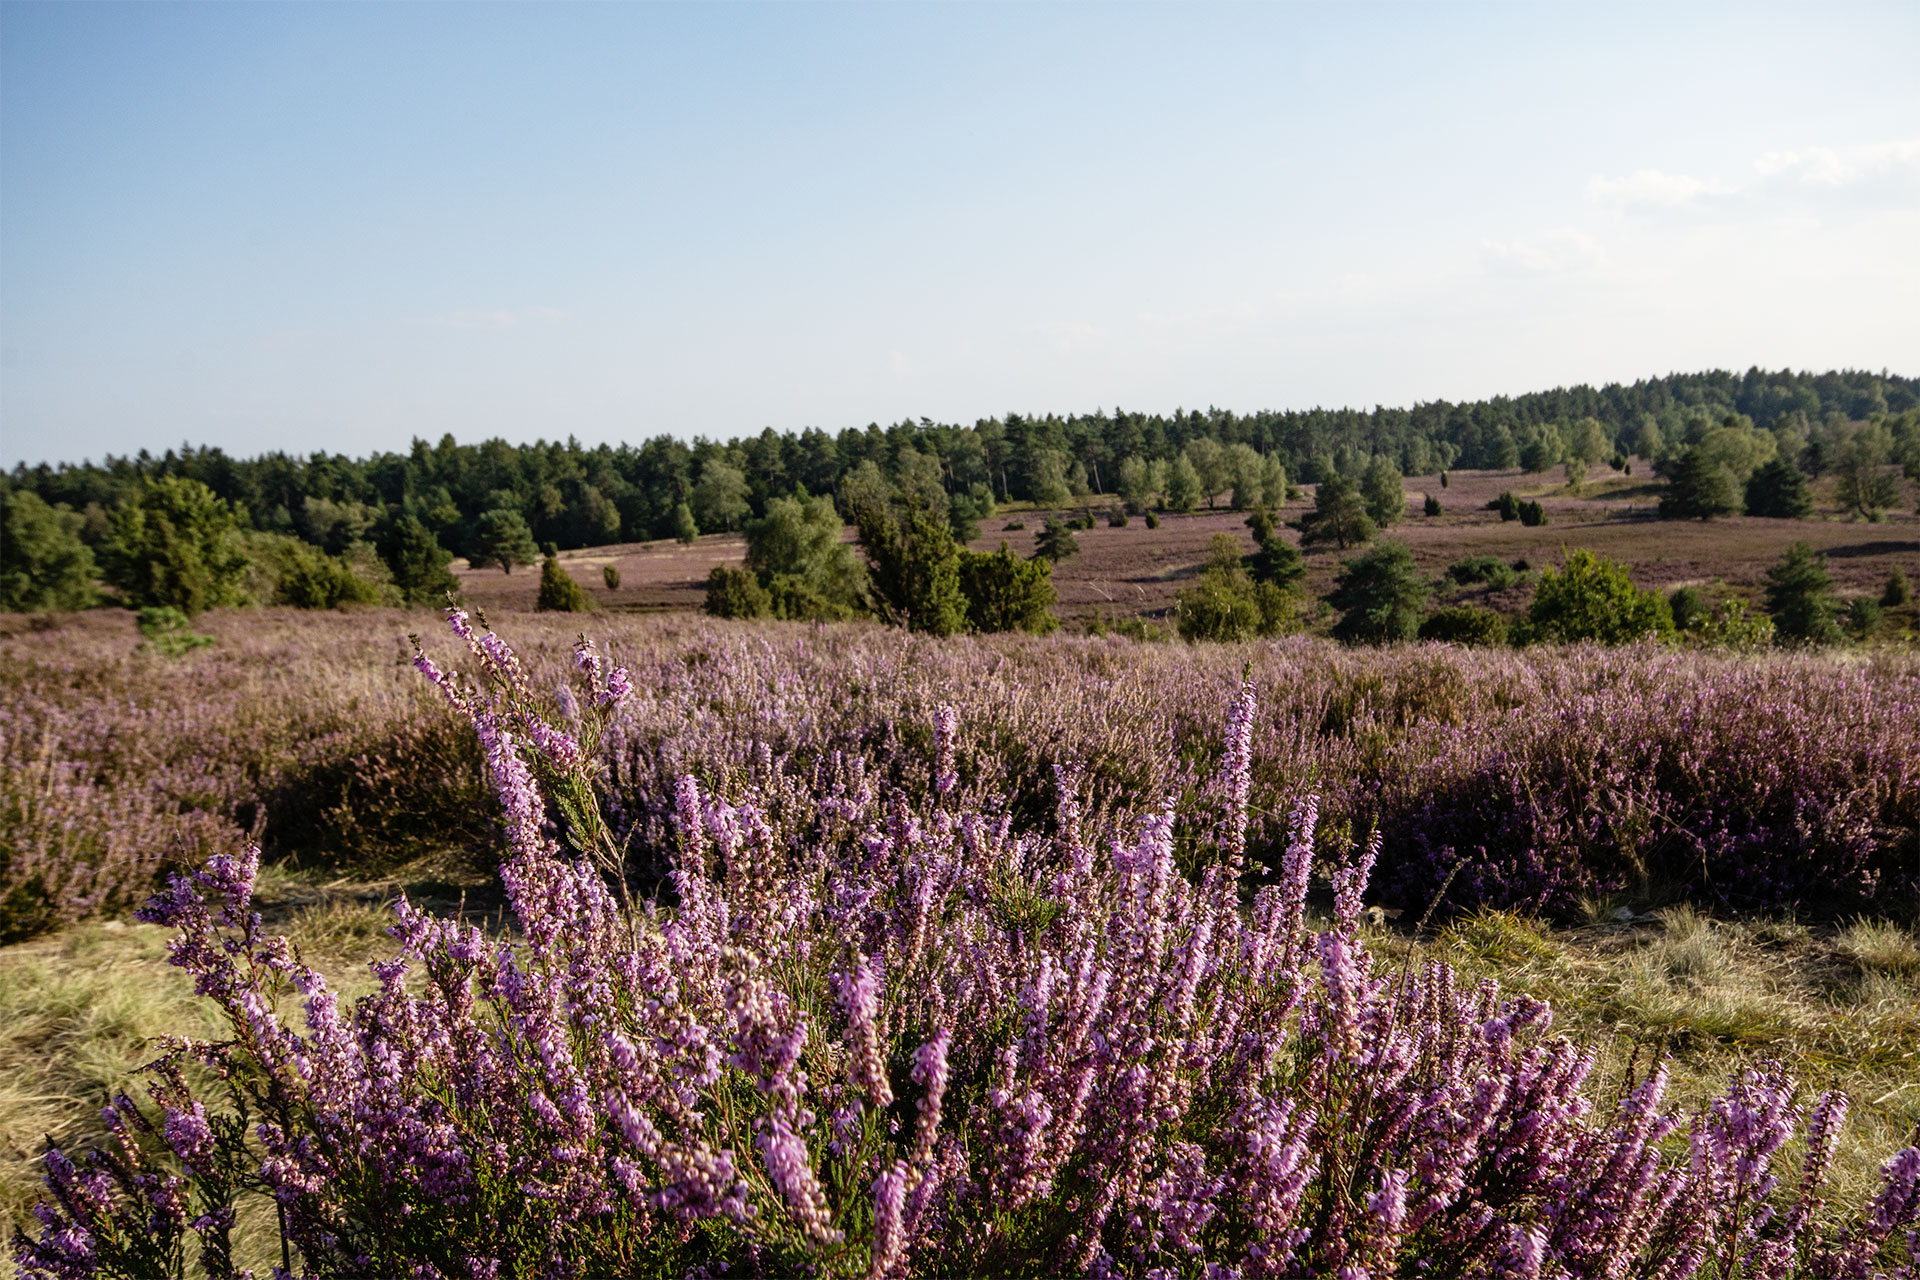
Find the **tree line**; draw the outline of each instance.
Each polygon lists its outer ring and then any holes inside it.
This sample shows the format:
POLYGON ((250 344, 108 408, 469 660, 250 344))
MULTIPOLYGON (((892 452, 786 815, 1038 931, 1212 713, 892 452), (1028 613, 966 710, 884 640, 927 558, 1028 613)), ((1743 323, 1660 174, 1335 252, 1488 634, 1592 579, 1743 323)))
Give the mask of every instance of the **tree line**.
POLYGON ((1405 409, 1139 413, 1119 409, 1067 416, 1010 414, 962 426, 923 419, 829 433, 816 428, 723 441, 658 436, 635 446, 414 440, 407 453, 232 456, 210 446, 15 469, 0 478, 6 513, 7 607, 52 607, 59 599, 15 572, 29 553, 63 564, 59 581, 78 583, 81 552, 126 599, 171 594, 188 610, 249 598, 308 604, 367 598, 429 599, 445 588, 445 565, 454 553, 508 570, 533 561, 540 543, 560 549, 742 529, 768 517, 776 502, 829 498, 843 522, 858 523, 856 478, 869 473, 900 492, 940 492, 956 534, 1000 502, 1023 501, 1054 509, 1109 495, 1135 511, 1278 505, 1293 482, 1360 488, 1455 467, 1543 470, 1562 465, 1575 485, 1591 466, 1647 457, 1678 494, 1667 515, 1802 514, 1803 479, 1834 471, 1843 503, 1872 516, 1898 498, 1890 467, 1920 476, 1920 379, 1853 370, 1814 374, 1753 369, 1692 374, 1405 409), (211 520, 219 536, 186 532, 211 520))

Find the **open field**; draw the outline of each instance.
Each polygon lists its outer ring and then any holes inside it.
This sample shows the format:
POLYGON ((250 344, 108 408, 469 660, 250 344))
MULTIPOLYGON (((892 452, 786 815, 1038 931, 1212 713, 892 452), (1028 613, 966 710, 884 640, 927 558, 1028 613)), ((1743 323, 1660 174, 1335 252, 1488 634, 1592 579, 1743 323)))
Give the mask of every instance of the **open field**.
MULTIPOLYGON (((1638 649, 1351 651, 1311 638, 1230 647, 1139 644, 1112 636, 935 640, 864 625, 724 624, 685 614, 646 617, 515 615, 503 624, 541 705, 570 684, 570 644, 584 625, 636 685, 593 749, 604 812, 622 834, 635 890, 677 906, 667 874, 685 855, 679 777, 693 776, 726 814, 762 813, 771 843, 715 865, 743 921, 769 922, 782 857, 853 857, 866 868, 832 894, 913 874, 915 841, 957 839, 952 813, 983 815, 1027 849, 949 862, 964 926, 1023 929, 1061 915, 1044 878, 1002 883, 994 867, 1050 866, 1062 839, 1091 851, 1087 901, 1118 890, 1109 870, 1143 812, 1165 803, 1174 817, 1167 855, 1200 892, 1235 796, 1226 723, 1243 667, 1256 691, 1245 750, 1247 896, 1285 881, 1300 803, 1321 798, 1307 930, 1338 929, 1328 877, 1371 826, 1384 836, 1366 901, 1383 909, 1351 935, 1392 982, 1445 960, 1464 992, 1483 976, 1555 1006, 1555 1028, 1594 1048, 1589 1095, 1602 1114, 1660 1059, 1671 1073, 1670 1106, 1695 1107, 1722 1093, 1729 1073, 1778 1062, 1799 1081, 1799 1106, 1836 1087, 1854 1103, 1832 1172, 1832 1213, 1875 1195, 1881 1162, 1920 1126, 1920 909, 1920 667, 1908 653, 1737 656, 1638 649), (935 731, 943 706, 957 713, 946 749, 935 731)), ((254 895, 267 923, 347 997, 378 990, 364 962, 394 955, 385 902, 397 893, 503 940, 526 938, 499 889, 500 823, 474 732, 411 666, 410 631, 444 667, 473 668, 430 612, 240 610, 200 618, 216 644, 171 663, 143 650, 126 616, 96 611, 0 628, 0 814, 14 869, 93 857, 107 876, 66 896, 56 875, 36 917, 2 891, 27 938, 0 949, 1 1201, 16 1223, 31 1197, 41 1135, 85 1147, 105 1091, 127 1086, 159 1034, 211 1034, 210 1007, 161 956, 166 930, 123 918, 154 873, 135 842, 185 862, 257 835, 270 857, 254 895)), ((929 1007, 889 984, 899 1094, 929 1007)), ((238 1209, 242 1257, 273 1262, 272 1218, 255 1199, 238 1209)), ((1062 1243, 1008 1221, 981 1238, 1036 1265, 1062 1243)), ((955 1051, 957 1098, 986 1118, 985 1062, 955 1051)), ((825 934, 809 989, 823 1027, 833 1025, 825 934)), ((863 1230, 863 1174, 836 1195, 849 1229, 863 1230)), ((936 968, 925 989, 968 1000, 960 975, 936 968)), ((835 1079, 846 1061, 825 1047, 812 1078, 835 1079)), ((1117 1080, 1096 1090, 1093 1117, 1120 1096, 1117 1080)), ((1668 1159, 1685 1161, 1685 1130, 1664 1141, 1668 1159)), ((1001 1035, 984 1008, 970 1035, 1001 1035)))
MULTIPOLYGON (((1406 478, 1411 514, 1386 535, 1408 542, 1422 571, 1436 577, 1453 561, 1481 554, 1542 566, 1559 562, 1565 549, 1582 547, 1629 565, 1637 584, 1665 591, 1692 585, 1755 599, 1764 573, 1794 541, 1805 540, 1828 556, 1828 569, 1842 598, 1877 594, 1895 566, 1920 582, 1920 516, 1915 516, 1912 483, 1900 506, 1877 524, 1846 519, 1829 504, 1802 522, 1736 516, 1707 522, 1658 520, 1656 514, 1662 484, 1637 460, 1630 476, 1597 467, 1575 495, 1555 473, 1454 471, 1442 490, 1438 475, 1406 478), (1483 508, 1504 489, 1541 502, 1551 518, 1547 526, 1528 528, 1483 508), (1444 513, 1436 519, 1418 515, 1424 493, 1440 498, 1444 513)), ((1136 515, 1125 528, 1109 528, 1104 515, 1114 498, 1092 498, 1096 526, 1075 534, 1081 553, 1057 564, 1054 575, 1061 617, 1071 622, 1138 615, 1165 620, 1178 591, 1197 575, 1212 536, 1227 532, 1254 550, 1243 512, 1218 511, 1163 515, 1156 531, 1136 515)), ((740 563, 744 540, 723 533, 686 545, 665 541, 563 552, 560 560, 603 608, 621 611, 693 610, 702 605, 706 575, 715 565, 740 563), (601 582, 601 565, 617 565, 623 586, 612 593, 601 582)), ((491 612, 530 610, 537 592, 538 573, 468 569, 456 568, 466 598, 491 612)), ((1031 556, 1047 514, 1022 507, 984 520, 973 550, 992 551, 1004 541, 1018 554, 1031 556)), ((1325 547, 1308 552, 1306 590, 1317 598, 1330 590, 1342 559, 1355 553, 1325 547)), ((1478 588, 1453 594, 1512 614, 1525 610, 1525 588, 1496 593, 1478 588)), ((1311 486, 1305 496, 1280 512, 1287 521, 1311 509, 1311 486)))

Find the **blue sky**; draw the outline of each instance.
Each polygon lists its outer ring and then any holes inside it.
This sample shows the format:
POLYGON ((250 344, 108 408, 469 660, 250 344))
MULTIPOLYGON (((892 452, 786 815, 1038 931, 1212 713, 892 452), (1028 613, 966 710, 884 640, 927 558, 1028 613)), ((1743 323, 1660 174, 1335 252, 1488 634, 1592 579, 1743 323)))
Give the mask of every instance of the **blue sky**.
POLYGON ((73 459, 195 441, 242 452, 403 449, 411 437, 620 440, 1056 410, 1297 407, 1456 399, 1715 366, 1920 367, 1920 5, 1174 4, 58 4, 0 3, 0 462, 73 459))

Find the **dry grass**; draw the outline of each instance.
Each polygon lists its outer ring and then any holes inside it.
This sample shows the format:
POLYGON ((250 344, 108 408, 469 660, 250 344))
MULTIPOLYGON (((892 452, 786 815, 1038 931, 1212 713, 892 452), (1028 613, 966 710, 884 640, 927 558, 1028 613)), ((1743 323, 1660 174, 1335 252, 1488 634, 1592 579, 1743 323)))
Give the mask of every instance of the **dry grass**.
POLYGON ((79 925, 58 936, 0 950, 0 1207, 13 1222, 22 1222, 39 1189, 37 1162, 48 1136, 61 1142, 98 1131, 98 1109, 113 1093, 125 1091, 141 1097, 137 1069, 154 1056, 153 1039, 164 1034, 209 1037, 218 1030, 211 1006, 193 995, 190 979, 165 964, 165 942, 172 932, 159 927, 113 923, 79 925))
POLYGON ((1809 1090, 1841 1088, 1855 1103, 1836 1170, 1839 1203, 1856 1202, 1877 1184, 1878 1164, 1899 1147, 1920 1139, 1920 946, 1912 933, 1888 923, 1869 922, 1824 929, 1789 920, 1717 920, 1683 906, 1625 922, 1557 930, 1509 913, 1485 912, 1455 921, 1419 950, 1449 960, 1469 978, 1489 977, 1554 1004, 1557 1029, 1603 1047, 1598 1083, 1606 1091, 1663 1059, 1673 1074, 1675 1098, 1693 1104, 1720 1090, 1735 1069, 1767 1058, 1783 1062, 1809 1090))
MULTIPOLYGON (((80 924, 59 934, 0 949, 0 1235, 10 1234, 5 1223, 25 1225, 41 1189, 38 1164, 47 1140, 84 1143, 101 1132, 98 1116, 102 1104, 117 1092, 145 1098, 142 1067, 158 1055, 161 1036, 220 1039, 225 1026, 212 1002, 194 996, 190 977, 166 963, 167 928, 118 921, 80 924)), ((389 887, 312 882, 284 869, 269 867, 262 874, 257 902, 274 928, 285 933, 343 997, 349 1000, 374 988, 365 962, 391 956, 389 887)))

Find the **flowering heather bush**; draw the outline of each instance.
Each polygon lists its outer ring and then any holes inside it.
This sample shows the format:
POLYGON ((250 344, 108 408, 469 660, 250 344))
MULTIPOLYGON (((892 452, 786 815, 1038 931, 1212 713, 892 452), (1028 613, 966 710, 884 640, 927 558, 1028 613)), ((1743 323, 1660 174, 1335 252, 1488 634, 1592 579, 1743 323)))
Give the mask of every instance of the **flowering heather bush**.
POLYGON ((1295 807, 1274 873, 1251 871, 1243 856, 1260 719, 1251 684, 1233 698, 1209 808, 1091 806, 1084 778, 1062 772, 1040 818, 967 776, 961 714, 936 713, 916 777, 895 783, 843 756, 822 761, 824 788, 767 764, 726 799, 684 774, 672 789, 673 854, 661 898, 629 908, 607 877, 624 839, 600 802, 606 747, 641 681, 581 645, 578 683, 550 716, 516 654, 452 614, 480 669, 477 681, 419 666, 477 729, 506 822, 502 876, 519 937, 498 939, 398 903, 399 959, 374 966, 381 988, 349 1010, 247 907, 258 855, 218 856, 153 899, 142 914, 179 930, 172 956, 231 1019, 228 1044, 176 1044, 157 1067, 149 1105, 118 1098, 106 1113, 112 1146, 77 1159, 51 1151, 41 1233, 15 1245, 27 1276, 226 1274, 248 1198, 273 1202, 288 1274, 459 1276, 654 1274, 1310 1276, 1910 1277, 1920 1205, 1920 1148, 1893 1155, 1865 1205, 1829 1208, 1822 1188, 1848 1105, 1837 1093, 1807 1099, 1778 1068, 1750 1068, 1697 1114, 1671 1111, 1659 1070, 1608 1101, 1585 1088, 1595 1054, 1549 1032, 1548 1007, 1485 984, 1463 991, 1443 963, 1415 972, 1380 964, 1359 940, 1362 897, 1381 844, 1332 840, 1333 927, 1314 937, 1303 921, 1319 819, 1310 796, 1295 807), (195 1057, 213 1065, 229 1096, 194 1097, 181 1066, 195 1057))
MULTIPOLYGON (((1034 824, 1050 812, 1056 769, 1078 770, 1088 813, 1134 813, 1170 798, 1180 813, 1218 804, 1218 708, 1229 700, 1245 663, 1265 695, 1254 731, 1252 859, 1274 865, 1287 845, 1286 815, 1312 792, 1333 829, 1379 827, 1385 840, 1375 886, 1385 902, 1422 911, 1451 874, 1443 911, 1485 904, 1557 911, 1611 892, 1670 894, 1737 908, 1903 912, 1920 887, 1920 662, 1890 654, 1863 665, 1810 654, 1747 656, 1581 647, 1511 653, 1421 646, 1361 654, 1305 638, 1240 647, 1142 645, 1089 637, 930 639, 865 627, 756 626, 661 619, 610 623, 609 646, 636 675, 636 694, 611 717, 593 753, 603 768, 605 819, 643 887, 671 870, 674 786, 682 774, 736 803, 755 787, 796 821, 839 790, 924 783, 934 711, 955 709, 956 801, 1034 824)), ((471 727, 421 687, 392 645, 416 614, 339 617, 205 614, 220 644, 170 665, 140 659, 130 629, 96 617, 54 633, 0 639, 0 710, 28 727, 55 722, 55 759, 94 783, 71 820, 93 832, 111 827, 126 796, 149 794, 156 814, 210 813, 258 834, 265 856, 378 868, 437 849, 485 853, 492 812, 471 727)), ((555 696, 571 668, 575 624, 524 617, 526 680, 555 696)), ((41 740, 0 755, 0 788, 25 789, 41 740)), ((3 851, 24 837, 0 809, 0 899, 11 882, 3 851)), ((130 868, 120 897, 136 902, 153 885, 130 868)))
POLYGON ((364 648, 344 663, 325 641, 228 626, 233 615, 202 615, 222 633, 220 645, 170 662, 144 651, 126 619, 99 618, 43 636, 13 637, 0 656, 0 943, 87 916, 139 904, 157 885, 156 870, 198 865, 215 852, 241 853, 250 832, 274 855, 312 860, 350 849, 361 868, 377 868, 443 840, 480 842, 490 829, 473 733, 441 713, 412 672, 364 648))

